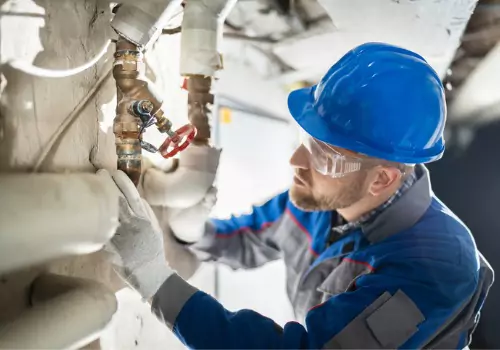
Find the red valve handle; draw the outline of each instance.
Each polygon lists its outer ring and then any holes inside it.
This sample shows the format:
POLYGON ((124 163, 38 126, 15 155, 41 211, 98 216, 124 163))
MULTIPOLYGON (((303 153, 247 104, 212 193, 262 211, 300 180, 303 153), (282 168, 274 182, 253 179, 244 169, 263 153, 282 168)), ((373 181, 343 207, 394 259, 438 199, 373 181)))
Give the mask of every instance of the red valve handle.
POLYGON ((181 90, 182 89, 186 91, 188 91, 188 78, 184 78, 183 82, 181 86, 181 90))
POLYGON ((197 131, 195 127, 191 124, 187 124, 179 128, 175 133, 176 135, 171 137, 169 136, 162 144, 159 149, 160 154, 166 159, 173 157, 175 155, 181 151, 187 148, 196 135, 197 131))

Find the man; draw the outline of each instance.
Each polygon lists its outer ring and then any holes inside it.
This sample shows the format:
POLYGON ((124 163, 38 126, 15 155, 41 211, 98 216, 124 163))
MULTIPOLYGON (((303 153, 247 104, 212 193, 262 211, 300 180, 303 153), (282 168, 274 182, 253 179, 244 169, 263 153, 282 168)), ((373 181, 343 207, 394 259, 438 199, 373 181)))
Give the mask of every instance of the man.
POLYGON ((294 182, 290 190, 253 209, 251 214, 224 220, 210 220, 198 237, 173 230, 180 240, 188 236, 193 251, 209 260, 223 262, 235 268, 252 268, 283 256, 287 267, 287 291, 297 316, 303 323, 289 322, 283 329, 269 319, 250 310, 230 312, 214 299, 185 282, 165 264, 161 241, 161 232, 148 205, 142 202, 130 181, 121 172, 112 176, 124 195, 122 224, 113 240, 113 245, 123 261, 123 277, 146 299, 152 300, 152 309, 189 348, 422 348, 463 348, 468 344, 493 277, 492 270, 476 249, 473 238, 464 224, 432 194, 428 171, 422 164, 440 159, 444 150, 443 133, 446 111, 443 88, 438 76, 422 57, 408 50, 384 44, 370 43, 355 48, 333 65, 317 86, 291 92, 288 100, 290 112, 303 131, 302 143, 290 160, 295 172, 294 182))

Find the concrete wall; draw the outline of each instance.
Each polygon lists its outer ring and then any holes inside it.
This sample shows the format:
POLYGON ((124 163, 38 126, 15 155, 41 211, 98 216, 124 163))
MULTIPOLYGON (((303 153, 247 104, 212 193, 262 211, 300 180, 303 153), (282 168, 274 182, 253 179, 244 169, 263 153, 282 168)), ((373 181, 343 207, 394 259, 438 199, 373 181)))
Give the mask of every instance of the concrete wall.
MULTIPOLYGON (((0 57, 1 69, 0 98, 0 172, 28 172, 59 125, 101 77, 111 66, 113 46, 98 64, 82 73, 66 78, 54 79, 34 77, 10 68, 8 61, 21 60, 42 68, 65 69, 77 67, 94 57, 114 34, 109 25, 111 15, 110 2, 95 0, 34 0, 1 0, 0 5, 0 57)), ((112 77, 88 104, 79 117, 66 131, 51 153, 42 168, 42 172, 94 172, 95 168, 89 160, 92 149, 96 149, 94 163, 101 167, 115 169, 116 160, 112 127, 115 103, 115 89, 112 77)), ((63 259, 44 266, 2 277, 0 284, 0 324, 12 318, 27 306, 27 287, 37 274, 44 270, 94 279, 104 282, 117 290, 123 286, 105 260, 105 255, 101 252, 85 256, 63 259)), ((165 106, 176 126, 186 121, 186 96, 180 89, 180 79, 178 72, 179 37, 164 37, 148 55, 148 76, 155 81, 165 97, 165 106)))

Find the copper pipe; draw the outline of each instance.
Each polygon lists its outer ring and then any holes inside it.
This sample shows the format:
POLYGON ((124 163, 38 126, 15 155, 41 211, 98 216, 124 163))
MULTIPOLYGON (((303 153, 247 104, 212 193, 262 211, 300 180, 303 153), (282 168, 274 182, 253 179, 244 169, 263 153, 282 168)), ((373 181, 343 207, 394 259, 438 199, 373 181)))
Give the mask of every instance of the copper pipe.
POLYGON ((143 54, 137 46, 121 36, 117 41, 116 48, 113 75, 116 81, 117 91, 117 105, 113 128, 116 139, 116 151, 118 158, 118 168, 126 173, 136 186, 138 184, 141 173, 142 156, 140 127, 142 123, 141 119, 132 110, 132 105, 138 101, 145 101, 148 111, 157 118, 156 125, 160 132, 171 134, 172 123, 165 115, 161 108, 163 101, 145 77, 145 67, 143 54))
POLYGON ((212 78, 198 75, 189 76, 187 83, 188 97, 188 118, 191 124, 195 126, 197 130, 197 133, 193 141, 194 144, 203 145, 208 145, 211 137, 211 117, 212 113, 210 107, 214 102, 214 97, 211 91, 212 78))

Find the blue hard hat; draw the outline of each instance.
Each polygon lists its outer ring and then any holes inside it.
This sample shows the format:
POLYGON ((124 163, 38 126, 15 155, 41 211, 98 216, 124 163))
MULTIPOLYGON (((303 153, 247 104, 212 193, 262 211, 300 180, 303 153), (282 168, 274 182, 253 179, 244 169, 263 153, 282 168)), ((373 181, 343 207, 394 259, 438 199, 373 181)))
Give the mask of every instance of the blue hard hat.
POLYGON ((405 49, 382 43, 366 43, 351 50, 333 65, 317 85, 291 92, 288 98, 288 105, 290 112, 299 125, 313 137, 328 144, 360 153, 372 157, 408 164, 426 163, 440 159, 444 151, 443 131, 446 119, 446 105, 443 86, 438 75, 420 55, 405 49))

